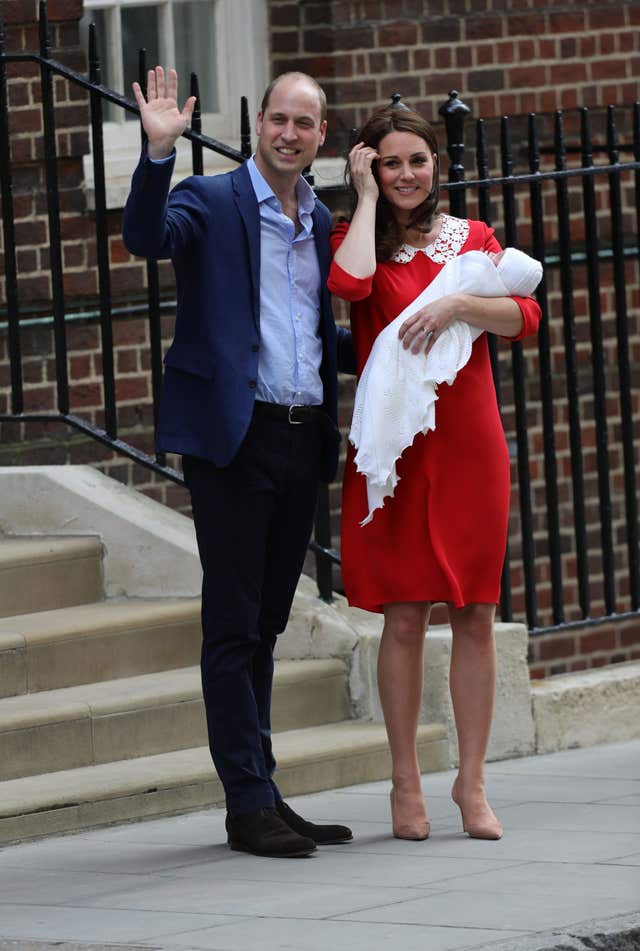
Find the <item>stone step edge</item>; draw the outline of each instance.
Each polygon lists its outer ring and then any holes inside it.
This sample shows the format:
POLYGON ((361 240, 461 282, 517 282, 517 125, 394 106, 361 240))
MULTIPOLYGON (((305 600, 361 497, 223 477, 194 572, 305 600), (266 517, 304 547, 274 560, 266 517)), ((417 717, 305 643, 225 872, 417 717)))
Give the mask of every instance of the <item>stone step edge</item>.
POLYGON ((640 679, 640 660, 633 660, 606 666, 554 675, 544 679, 532 681, 532 695, 559 695, 575 691, 579 692, 589 688, 598 687, 604 689, 615 685, 640 679))
POLYGON ((113 599, 0 618, 0 697, 19 696, 89 683, 95 680, 104 681, 191 665, 197 662, 201 638, 199 599, 113 599))
MULTIPOLYGON (((8 843, 29 838, 154 816, 167 815, 224 804, 224 793, 205 746, 99 766, 92 766, 0 782, 0 842, 8 843)), ((326 726, 292 730, 274 735, 274 747, 278 763, 276 778, 283 795, 289 796, 390 778, 390 754, 384 725, 368 721, 350 720, 326 726)), ((439 724, 423 724, 418 729, 418 753, 422 772, 434 772, 450 768, 446 728, 439 724)))
POLYGON ((6 617, 100 600, 104 595, 104 547, 101 540, 96 538, 95 533, 90 536, 73 537, 70 541, 51 538, 44 540, 0 539, 0 617, 6 617))
MULTIPOLYGON (((39 812, 173 788, 212 783, 219 788, 218 799, 222 799, 222 788, 213 766, 207 746, 62 771, 0 782, 0 820, 39 812)), ((384 725, 367 721, 349 721, 282 732, 273 736, 274 749, 278 764, 278 775, 300 764, 321 764, 338 756, 351 757, 366 753, 388 752, 388 742, 384 725)), ((441 742, 448 754, 445 726, 427 723, 418 728, 418 747, 441 742)))
POLYGON ((640 661, 629 661, 608 666, 557 675, 531 683, 531 696, 537 753, 549 753, 564 749, 585 747, 612 742, 613 737, 617 743, 640 738, 640 661))
POLYGON ((65 535, 61 536, 51 535, 42 536, 28 535, 0 535, 0 571, 7 567, 13 570, 19 567, 29 567, 37 565, 47 565, 54 562, 83 559, 97 556, 101 558, 104 550, 102 541, 99 535, 90 534, 73 536, 65 535))
POLYGON ((130 598, 126 599, 112 599, 0 618, 0 650, 13 649, 18 642, 27 649, 49 643, 84 640, 110 633, 117 635, 144 628, 159 627, 168 622, 200 621, 200 598, 174 599, 140 599, 130 598))
MULTIPOLYGON (((200 700, 202 696, 200 670, 197 665, 112 680, 42 691, 0 699, 0 735, 22 729, 31 729, 52 724, 134 712, 155 706, 200 700)), ((275 663, 274 690, 303 684, 308 682, 348 676, 345 661, 333 659, 279 660, 275 663)))

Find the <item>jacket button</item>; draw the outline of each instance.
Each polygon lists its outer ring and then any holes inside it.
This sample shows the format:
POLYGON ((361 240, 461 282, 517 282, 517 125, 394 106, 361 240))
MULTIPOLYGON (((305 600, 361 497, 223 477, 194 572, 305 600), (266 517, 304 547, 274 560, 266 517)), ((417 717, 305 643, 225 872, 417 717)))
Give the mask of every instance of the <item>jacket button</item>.
POLYGON ((249 387, 252 388, 256 388, 257 384, 257 381, 255 380, 250 380, 249 383, 249 387))
POLYGON ((258 352, 259 350, 260 349, 258 344, 253 344, 251 348, 252 352, 258 352))

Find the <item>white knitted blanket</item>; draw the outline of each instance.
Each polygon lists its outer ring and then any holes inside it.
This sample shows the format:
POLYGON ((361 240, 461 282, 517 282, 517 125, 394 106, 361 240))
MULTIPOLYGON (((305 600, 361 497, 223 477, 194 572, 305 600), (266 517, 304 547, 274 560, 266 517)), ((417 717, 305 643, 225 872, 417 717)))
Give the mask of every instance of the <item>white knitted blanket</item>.
POLYGON ((426 356, 404 348, 398 336, 399 326, 412 314, 439 298, 452 293, 464 293, 483 297, 530 296, 543 276, 541 264, 515 248, 507 248, 497 266, 483 251, 469 251, 448 262, 424 291, 395 318, 377 337, 358 384, 349 439, 356 449, 355 461, 357 470, 366 476, 369 513, 361 525, 371 522, 375 510, 383 506, 385 498, 392 496, 398 481, 396 462, 418 433, 425 433, 436 428, 437 386, 444 381, 452 385, 458 372, 469 360, 474 340, 484 331, 457 319, 439 336, 426 356))

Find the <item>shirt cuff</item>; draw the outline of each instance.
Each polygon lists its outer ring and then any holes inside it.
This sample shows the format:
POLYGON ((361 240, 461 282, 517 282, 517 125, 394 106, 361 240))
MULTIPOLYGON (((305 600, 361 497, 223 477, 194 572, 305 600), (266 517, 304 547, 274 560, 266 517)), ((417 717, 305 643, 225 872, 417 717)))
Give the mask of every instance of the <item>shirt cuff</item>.
POLYGON ((175 151, 170 155, 161 159, 154 159, 147 155, 148 159, 152 164, 161 165, 165 165, 174 159, 175 155, 175 151))

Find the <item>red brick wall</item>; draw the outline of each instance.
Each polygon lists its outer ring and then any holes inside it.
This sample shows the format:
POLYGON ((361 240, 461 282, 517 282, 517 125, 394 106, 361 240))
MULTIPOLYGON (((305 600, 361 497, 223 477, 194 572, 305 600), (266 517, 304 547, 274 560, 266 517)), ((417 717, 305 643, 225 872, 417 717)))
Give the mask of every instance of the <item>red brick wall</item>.
MULTIPOLYGON (((116 453, 63 423, 0 423, 0 465, 92 464, 107 474, 186 514, 191 514, 188 493, 181 487, 116 453)), ((142 451, 153 454, 153 413, 151 399, 148 325, 146 319, 122 317, 113 322, 114 359, 118 408, 118 437, 142 451)), ((102 427, 104 422, 101 364, 100 332, 97 321, 80 319, 67 322, 70 411, 92 425, 102 427)), ((26 326, 21 335, 23 366, 25 412, 56 412, 56 373, 52 326, 36 322, 26 326)), ((10 397, 10 382, 6 331, 0 329, 0 412, 8 412, 10 397)), ((172 334, 173 314, 163 318, 163 336, 166 343, 172 334)), ((168 463, 179 469, 179 462, 170 456, 168 463)))
POLYGON ((326 90, 330 107, 328 150, 344 150, 351 127, 358 127, 374 108, 398 91, 430 121, 438 120, 438 108, 455 87, 476 116, 546 112, 580 106, 601 107, 614 103, 629 103, 638 97, 638 78, 640 74, 640 7, 636 2, 615 3, 592 0, 558 3, 549 11, 534 0, 518 0, 497 4, 488 0, 335 0, 299 3, 288 0, 271 0, 272 52, 275 73, 296 68, 314 75, 326 90))
POLYGON ((532 678, 537 679, 558 673, 572 672, 602 666, 607 664, 640 659, 640 619, 605 624, 600 626, 532 637, 529 642, 530 672, 532 678))
MULTIPOLYGON (((7 65, 11 159, 13 164, 14 205, 19 291, 22 307, 27 308, 51 299, 51 282, 47 270, 49 263, 49 237, 43 156, 44 148, 40 72, 39 65, 21 62, 7 65)), ((63 253, 65 269, 65 293, 72 294, 95 292, 95 281, 87 280, 89 257, 86 204, 82 187, 82 155, 89 151, 88 113, 86 93, 58 76, 54 81, 54 94, 63 253)), ((50 0, 48 7, 50 20, 52 56, 67 66, 80 71, 84 69, 85 58, 78 45, 78 20, 82 12, 82 0, 50 0)), ((37 0, 3 0, 7 52, 38 51, 37 0)), ((4 276, 4 260, 0 276, 0 298, 5 299, 4 276)))
MULTIPOLYGON (((22 62, 7 65, 12 177, 23 365, 24 412, 56 412, 56 369, 50 316, 51 306, 50 246, 45 177, 40 69, 37 65, 22 62)), ((54 83, 57 163, 65 305, 68 314, 67 333, 70 411, 95 425, 103 426, 100 341, 96 295, 98 286, 94 216, 89 207, 83 185, 83 156, 90 151, 88 98, 80 86, 56 76, 54 83), (78 312, 92 316, 76 320, 78 312)), ((183 511, 190 511, 186 490, 113 453, 62 424, 0 424, 0 459, 2 465, 92 463, 117 479, 183 511)), ((152 451, 148 329, 143 319, 115 319, 113 329, 117 383, 119 437, 143 450, 152 451)), ((80 49, 78 23, 83 11, 82 0, 48 0, 52 58, 81 73, 87 73, 85 50, 80 49)), ((145 299, 146 264, 130 255, 121 240, 121 213, 116 210, 108 214, 111 289, 115 301, 145 299)), ((2 0, 6 52, 39 51, 37 0, 2 0)), ((6 331, 0 330, 0 412, 7 412, 10 404, 10 379, 6 331)), ((6 300, 3 234, 0 230, 0 304, 6 300)), ((169 264, 160 267, 162 286, 170 290, 173 282, 169 264)), ((171 336, 172 320, 165 320, 165 339, 171 336)))
MULTIPOLYGON (((24 316, 50 313, 51 292, 49 227, 47 213, 40 69, 38 65, 21 62, 7 65, 11 157, 19 301, 24 316)), ((55 76, 54 89, 57 163, 65 302, 69 310, 79 310, 87 301, 91 307, 98 289, 94 214, 89 207, 84 187, 83 156, 90 152, 88 96, 81 86, 55 76)), ((78 23, 83 11, 82 0, 48 0, 48 11, 53 59, 86 76, 87 71, 85 51, 80 47, 78 23)), ((115 297, 143 293, 146 279, 145 263, 129 254, 122 243, 120 212, 116 210, 108 215, 111 290, 115 297)), ((37 0, 3 0, 6 52, 37 52, 39 48, 37 0)), ((4 256, 0 253, 0 300, 5 301, 4 256)), ((162 286, 170 286, 172 282, 169 267, 161 267, 162 286)), ((0 252, 4 250, 0 231, 0 252)))

